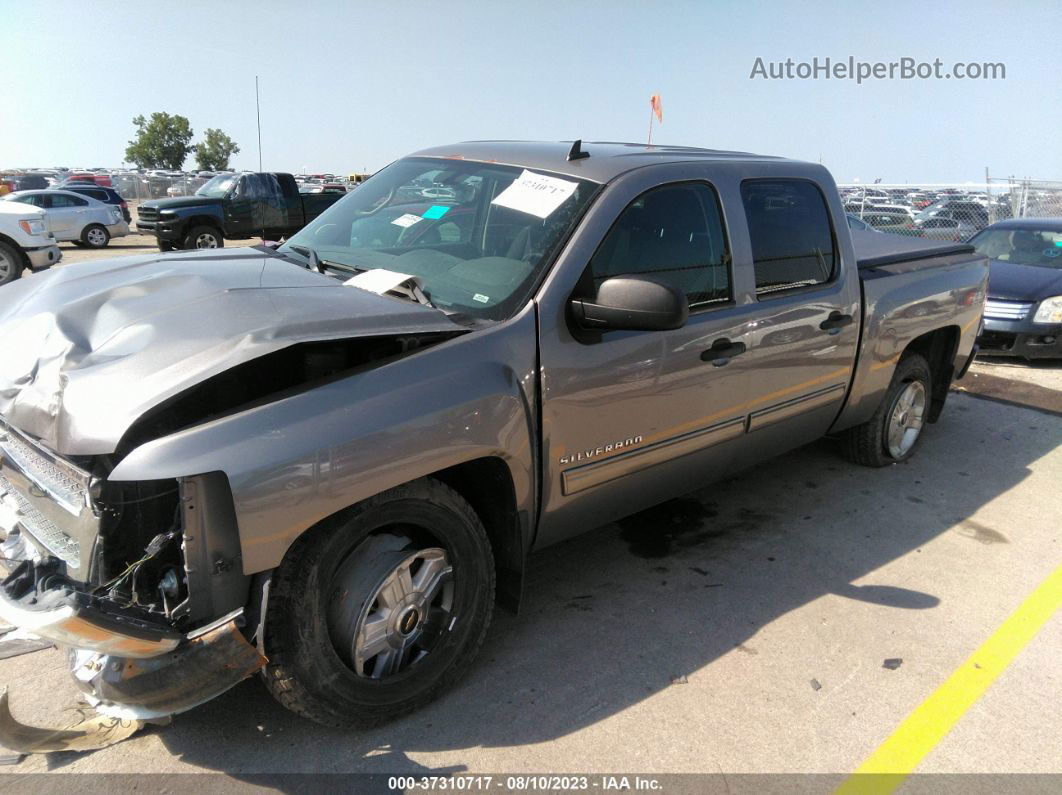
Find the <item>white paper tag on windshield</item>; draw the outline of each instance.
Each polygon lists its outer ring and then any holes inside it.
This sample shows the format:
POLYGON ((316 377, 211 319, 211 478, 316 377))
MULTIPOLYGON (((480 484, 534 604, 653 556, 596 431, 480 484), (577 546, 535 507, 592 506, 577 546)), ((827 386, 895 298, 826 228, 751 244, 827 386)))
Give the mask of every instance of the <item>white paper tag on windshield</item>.
POLYGON ((373 269, 357 275, 342 283, 346 286, 353 286, 382 295, 400 286, 407 282, 411 281, 419 286, 420 282, 419 278, 407 274, 403 274, 382 269, 373 269))
POLYGON ((492 201, 493 204, 524 212, 544 219, 557 209, 574 191, 579 183, 543 175, 524 170, 518 178, 492 201))
POLYGON ((409 227, 421 220, 421 216, 411 214, 407 213, 393 220, 391 223, 405 228, 409 227))

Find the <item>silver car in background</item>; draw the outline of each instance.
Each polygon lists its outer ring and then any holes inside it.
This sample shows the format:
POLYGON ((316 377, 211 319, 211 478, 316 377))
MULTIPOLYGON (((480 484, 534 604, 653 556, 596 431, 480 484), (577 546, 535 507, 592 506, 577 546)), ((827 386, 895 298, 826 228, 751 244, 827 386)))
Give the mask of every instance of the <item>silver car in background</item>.
POLYGON ((48 229, 57 241, 67 241, 90 248, 105 248, 112 238, 130 235, 129 225, 123 218, 120 207, 102 202, 93 198, 69 191, 48 189, 19 191, 5 195, 3 199, 32 205, 44 210, 48 229))
POLYGON ((972 237, 978 230, 976 225, 967 219, 952 215, 951 211, 945 210, 919 224, 920 236, 927 238, 948 241, 963 242, 972 237))

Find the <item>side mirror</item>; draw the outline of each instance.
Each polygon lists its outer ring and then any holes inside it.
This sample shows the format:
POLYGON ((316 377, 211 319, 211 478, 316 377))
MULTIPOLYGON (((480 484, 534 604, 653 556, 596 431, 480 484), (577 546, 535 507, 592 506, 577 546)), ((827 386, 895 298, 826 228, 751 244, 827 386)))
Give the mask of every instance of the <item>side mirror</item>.
POLYGON ((672 285, 645 276, 618 276, 606 280, 599 286, 597 295, 592 302, 581 299, 572 299, 570 306, 576 322, 584 328, 595 330, 669 330, 681 328, 687 321, 689 312, 687 298, 682 292, 672 285))

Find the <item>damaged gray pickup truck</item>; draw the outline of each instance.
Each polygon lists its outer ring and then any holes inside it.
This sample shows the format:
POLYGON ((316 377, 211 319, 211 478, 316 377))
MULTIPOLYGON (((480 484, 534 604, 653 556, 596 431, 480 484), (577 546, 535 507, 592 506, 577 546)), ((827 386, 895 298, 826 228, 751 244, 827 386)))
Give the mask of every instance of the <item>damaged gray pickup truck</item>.
POLYGON ((61 267, 0 288, 0 553, 9 572, 0 588, 0 617, 69 649, 73 677, 93 705, 107 715, 148 719, 191 709, 258 671, 283 705, 324 724, 364 727, 426 703, 466 672, 483 642, 495 603, 517 607, 529 553, 829 434, 852 461, 877 467, 908 458, 975 355, 988 270, 970 247, 866 233, 854 241, 832 178, 820 165, 733 152, 618 144, 478 142, 430 149, 393 163, 281 245, 133 257, 61 267))

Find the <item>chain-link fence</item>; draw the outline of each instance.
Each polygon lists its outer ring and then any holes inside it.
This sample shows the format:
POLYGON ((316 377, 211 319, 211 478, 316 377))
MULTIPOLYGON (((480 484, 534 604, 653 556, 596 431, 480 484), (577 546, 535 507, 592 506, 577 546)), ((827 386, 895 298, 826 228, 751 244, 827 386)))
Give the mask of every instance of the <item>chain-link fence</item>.
POLYGON ((860 229, 869 228, 884 232, 949 241, 965 241, 988 225, 1008 218, 1062 216, 1062 183, 1037 180, 991 179, 984 183, 903 185, 887 184, 844 184, 838 186, 851 227, 860 229))
POLYGON ((1001 198, 1009 213, 998 218, 993 218, 992 222, 1006 218, 1025 218, 1062 217, 1062 181, 1026 180, 1010 179, 991 179, 988 184, 988 190, 1001 198))
POLYGON ((187 176, 131 173, 112 173, 111 178, 113 186, 126 200, 139 202, 143 200, 191 195, 206 182, 207 178, 187 176))

